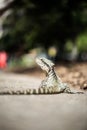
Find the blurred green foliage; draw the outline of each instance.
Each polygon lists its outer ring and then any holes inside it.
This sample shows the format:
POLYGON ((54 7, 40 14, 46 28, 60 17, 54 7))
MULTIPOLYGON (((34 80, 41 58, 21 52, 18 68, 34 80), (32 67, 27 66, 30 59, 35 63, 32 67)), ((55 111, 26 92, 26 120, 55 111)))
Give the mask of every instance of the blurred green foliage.
POLYGON ((87 52, 87 32, 81 34, 77 37, 76 41, 79 52, 85 52, 83 51, 87 52))
POLYGON ((72 41, 70 40, 66 42, 65 47, 65 51, 70 52, 72 51, 73 45, 72 41))
MULTIPOLYGON (((75 40, 75 43, 78 49, 78 52, 87 52, 87 32, 85 32, 83 33, 78 35, 75 40)), ((65 45, 65 51, 70 52, 72 51, 73 47, 74 44, 72 40, 68 40, 65 45)))
POLYGON ((59 0, 49 0, 51 1, 43 0, 13 0, 10 5, 8 9, 12 10, 5 20, 3 24, 3 28, 4 32, 2 37, 0 40, 0 48, 12 53, 16 51, 21 51, 26 52, 24 51, 29 51, 29 49, 36 47, 41 46, 47 49, 51 46, 54 45, 58 46, 60 53, 62 52, 63 54, 65 43, 67 42, 66 49, 67 47, 69 52, 70 51, 72 47, 71 43, 68 41, 70 41, 78 46, 79 50, 80 51, 85 50, 87 47, 87 39, 86 34, 83 33, 87 30, 87 1, 85 0, 59 0))

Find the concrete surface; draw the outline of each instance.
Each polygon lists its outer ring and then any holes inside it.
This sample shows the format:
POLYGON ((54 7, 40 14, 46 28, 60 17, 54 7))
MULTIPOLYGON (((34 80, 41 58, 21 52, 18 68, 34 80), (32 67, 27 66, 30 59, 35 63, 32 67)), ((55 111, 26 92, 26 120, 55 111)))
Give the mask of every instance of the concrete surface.
MULTIPOLYGON (((0 130, 87 130, 87 93, 83 94, 67 94, 47 95, 19 95, 21 96, 13 95, 8 95, 0 96, 0 130)), ((41 81, 41 79, 36 78, 23 75, 11 74, 0 73, 0 91, 2 91, 4 89, 14 88, 15 87, 16 89, 21 88, 34 87, 38 87, 41 81)))

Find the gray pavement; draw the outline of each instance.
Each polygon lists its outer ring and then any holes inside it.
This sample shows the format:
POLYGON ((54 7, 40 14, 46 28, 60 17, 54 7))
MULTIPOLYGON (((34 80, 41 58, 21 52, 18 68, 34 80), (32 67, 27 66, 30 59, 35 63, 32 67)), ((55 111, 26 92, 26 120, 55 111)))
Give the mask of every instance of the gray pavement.
MULTIPOLYGON (((67 94, 47 95, 19 95, 21 96, 14 95, 12 96, 13 95, 7 96, 9 95, 1 96, 0 97, 0 130, 87 130, 87 93, 83 94, 67 94)), ((11 74, 0 73, 0 91, 2 91, 4 89, 14 88, 17 89, 24 89, 28 87, 38 87, 41 81, 41 77, 40 79, 23 75, 11 74)))

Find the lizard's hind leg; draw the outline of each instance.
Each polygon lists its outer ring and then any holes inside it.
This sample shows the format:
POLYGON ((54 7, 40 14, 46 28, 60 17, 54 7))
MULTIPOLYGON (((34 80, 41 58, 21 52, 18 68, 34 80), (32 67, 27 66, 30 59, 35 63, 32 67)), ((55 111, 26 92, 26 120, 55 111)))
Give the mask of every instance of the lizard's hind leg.
POLYGON ((64 83, 65 89, 64 88, 64 93, 76 94, 74 93, 76 92, 71 91, 71 90, 68 84, 66 83, 64 83))
POLYGON ((71 90, 68 84, 66 83, 64 83, 65 87, 64 93, 75 94, 84 94, 84 92, 75 91, 71 90))

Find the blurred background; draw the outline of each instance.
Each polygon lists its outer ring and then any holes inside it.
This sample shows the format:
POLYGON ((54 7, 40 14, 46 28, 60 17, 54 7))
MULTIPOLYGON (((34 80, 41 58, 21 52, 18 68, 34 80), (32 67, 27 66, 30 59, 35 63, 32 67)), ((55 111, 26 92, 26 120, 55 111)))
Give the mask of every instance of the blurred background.
POLYGON ((6 68, 6 66, 10 68, 13 67, 31 67, 35 66, 35 62, 34 60, 36 56, 43 56, 48 58, 58 63, 61 61, 68 62, 86 62, 87 60, 87 1, 85 0, 54 0, 46 1, 48 0, 0 0, 0 67, 1 69, 6 68))

